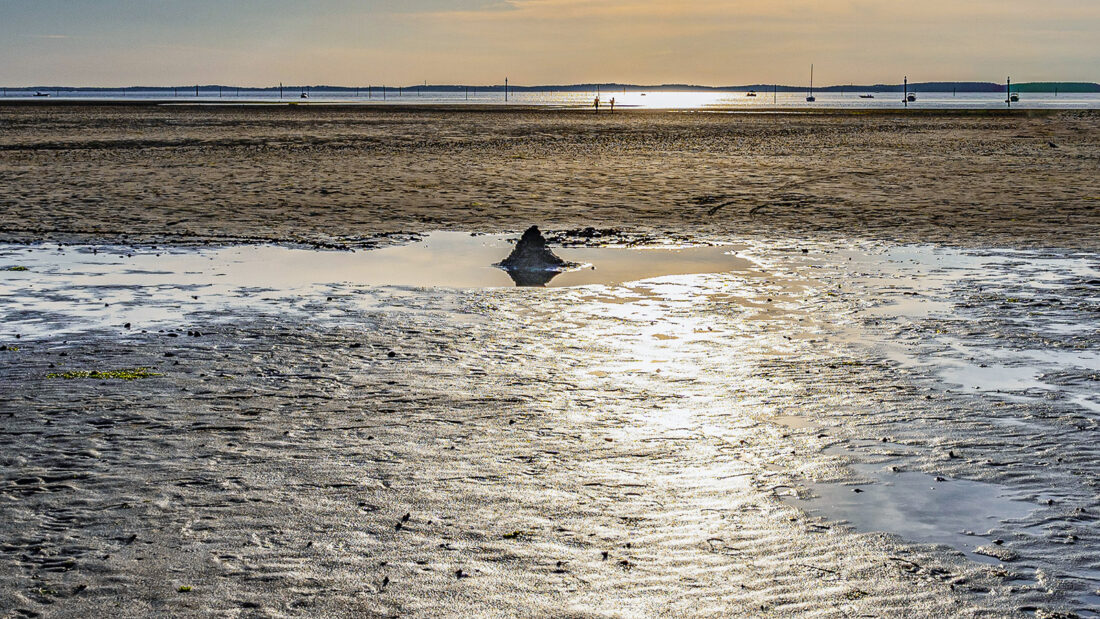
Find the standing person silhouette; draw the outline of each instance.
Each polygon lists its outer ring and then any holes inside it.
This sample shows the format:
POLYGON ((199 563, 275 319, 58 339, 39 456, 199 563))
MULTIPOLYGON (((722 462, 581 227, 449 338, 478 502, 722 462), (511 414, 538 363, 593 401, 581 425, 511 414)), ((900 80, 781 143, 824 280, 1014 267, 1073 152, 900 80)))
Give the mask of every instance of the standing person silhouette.
POLYGON ((615 99, 616 98, 612 97, 609 102, 610 106, 610 113, 614 114, 615 99))
POLYGON ((599 111, 600 99, 598 95, 597 95, 594 100, 594 106, 595 112, 597 115, 599 111))

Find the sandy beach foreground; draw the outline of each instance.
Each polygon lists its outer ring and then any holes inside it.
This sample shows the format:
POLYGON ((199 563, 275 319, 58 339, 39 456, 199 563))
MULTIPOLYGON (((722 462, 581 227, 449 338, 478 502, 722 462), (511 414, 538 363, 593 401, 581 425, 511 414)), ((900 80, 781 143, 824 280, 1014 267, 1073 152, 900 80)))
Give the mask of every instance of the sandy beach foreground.
MULTIPOLYGON (((7 616, 880 617, 1094 617, 1100 613, 1100 411, 1098 114, 1091 111, 1025 114, 725 114, 642 112, 597 117, 575 111, 34 106, 0 108, 0 612, 7 616), (355 261, 442 229, 483 244, 481 233, 518 232, 533 222, 548 230, 564 260, 579 245, 599 273, 599 245, 662 247, 675 243, 724 243, 729 252, 700 251, 721 265, 559 288, 390 285, 357 279, 354 262, 303 275, 292 252, 312 247, 355 261), (234 251, 256 242, 298 247, 243 256, 234 251)), ((658 261, 638 251, 639 274, 658 261)))

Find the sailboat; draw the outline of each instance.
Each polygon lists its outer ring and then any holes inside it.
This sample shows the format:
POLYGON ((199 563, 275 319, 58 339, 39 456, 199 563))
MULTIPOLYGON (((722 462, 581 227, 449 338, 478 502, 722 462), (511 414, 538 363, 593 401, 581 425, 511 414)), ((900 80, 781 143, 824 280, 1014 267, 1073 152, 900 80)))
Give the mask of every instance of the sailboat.
POLYGON ((815 102, 816 98, 813 94, 813 71, 814 67, 811 63, 811 69, 810 84, 809 93, 805 100, 808 102, 815 102))

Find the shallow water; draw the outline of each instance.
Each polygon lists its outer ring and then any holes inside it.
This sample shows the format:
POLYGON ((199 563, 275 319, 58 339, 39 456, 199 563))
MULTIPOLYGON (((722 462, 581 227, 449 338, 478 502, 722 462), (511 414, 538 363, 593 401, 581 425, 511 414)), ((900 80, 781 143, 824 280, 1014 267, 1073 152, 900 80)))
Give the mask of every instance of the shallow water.
POLYGON ((860 531, 892 533, 912 541, 950 546, 965 553, 972 560, 989 562, 989 558, 973 552, 976 547, 991 543, 994 539, 986 532, 1008 520, 1020 519, 1039 509, 1039 505, 1007 497, 1009 490, 998 485, 965 480, 953 480, 917 472, 893 472, 880 465, 854 464, 851 468, 868 482, 845 484, 814 483, 808 486, 809 495, 788 498, 790 503, 830 520, 846 522, 860 531))
POLYGON ((870 312, 877 316, 891 316, 915 323, 928 322, 935 326, 918 345, 907 348, 891 346, 891 358, 908 367, 930 366, 947 385, 978 393, 1040 396, 1055 393, 1071 396, 1089 409, 1096 389, 1085 380, 1080 391, 1071 383, 1051 380, 1071 373, 1086 376, 1100 369, 1100 358, 1094 338, 1100 331, 1100 263, 1096 256, 1084 254, 1056 256, 1039 252, 1003 251, 968 252, 927 246, 887 251, 892 288, 870 312))
MULTIPOLYGON (((295 288, 326 283, 345 283, 350 285, 467 288, 504 287, 514 285, 504 270, 493 266, 509 254, 516 238, 510 235, 474 235, 458 232, 432 232, 414 243, 366 251, 319 251, 272 245, 259 245, 185 251, 177 250, 133 250, 116 247, 0 247, 0 261, 51 273, 92 278, 101 285, 149 285, 167 280, 198 284, 221 283, 240 286, 295 288)), ((575 247, 554 249, 567 260, 585 265, 557 276, 546 285, 553 287, 619 283, 661 276, 743 269, 751 265, 746 259, 733 257, 734 248, 722 246, 669 247, 575 247)))
MULTIPOLYGON (((0 246, 0 267, 24 267, 27 271, 4 271, 2 277, 11 302, 5 308, 5 330, 33 334, 101 325, 179 320, 184 312, 251 306, 262 306, 278 299, 315 300, 331 293, 334 287, 356 289, 399 288, 492 288, 516 286, 507 272, 493 265, 509 254, 516 237, 509 235, 475 235, 457 232, 435 232, 414 243, 366 251, 319 251, 270 245, 241 246, 196 250, 69 246, 0 246)), ((732 246, 576 247, 554 249, 563 259, 583 265, 558 274, 548 274, 547 287, 610 286, 658 277, 704 273, 753 270, 753 263, 736 255, 732 246)))
MULTIPOLYGON (((301 99, 301 92, 288 89, 281 100, 278 92, 226 89, 219 95, 217 89, 204 89, 196 98, 194 90, 180 89, 177 97, 170 91, 123 92, 109 90, 76 92, 50 91, 52 100, 65 99, 126 101, 157 100, 184 103, 224 104, 243 103, 292 103, 298 105, 352 104, 363 105, 508 105, 524 105, 590 108, 597 93, 595 89, 590 92, 513 92, 505 102, 502 89, 494 92, 475 91, 467 97, 466 91, 437 93, 417 92, 415 88, 388 88, 384 100, 379 87, 375 87, 368 99, 367 89, 329 92, 311 92, 308 99, 301 99)), ((905 109, 899 86, 897 91, 868 93, 857 91, 815 93, 817 102, 806 102, 806 92, 758 92, 756 97, 748 97, 746 92, 695 92, 620 90, 599 92, 605 112, 609 101, 614 96, 618 108, 669 109, 678 110, 733 109, 748 111, 773 108, 810 109, 905 109), (873 99, 860 98, 860 94, 875 94, 873 99)), ((912 109, 1006 109, 1005 93, 918 92, 918 101, 907 106, 912 109)), ((1020 102, 1011 104, 1014 109, 1100 109, 1100 93, 1062 93, 1058 96, 1052 93, 1023 93, 1020 102)), ((34 91, 7 90, 9 98, 34 100, 34 91)))

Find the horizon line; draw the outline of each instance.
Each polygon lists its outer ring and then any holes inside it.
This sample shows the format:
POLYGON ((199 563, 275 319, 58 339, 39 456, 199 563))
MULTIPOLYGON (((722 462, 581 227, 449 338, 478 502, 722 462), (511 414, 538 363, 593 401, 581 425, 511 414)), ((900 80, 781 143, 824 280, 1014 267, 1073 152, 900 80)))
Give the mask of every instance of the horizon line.
MULTIPOLYGON (((32 90, 36 89, 85 91, 108 90, 141 90, 230 89, 260 91, 307 88, 312 89, 347 90, 382 89, 393 90, 472 89, 503 90, 506 84, 421 84, 403 85, 369 84, 354 86, 327 84, 283 84, 264 86, 244 86, 212 83, 206 84, 108 86, 77 86, 38 84, 14 86, 0 86, 5 90, 32 90)), ((582 82, 567 84, 542 84, 528 85, 507 83, 509 90, 560 90, 590 88, 621 88, 645 90, 669 89, 704 90, 758 90, 779 89, 800 90, 807 89, 810 85, 763 83, 732 85, 711 85, 682 83, 638 84, 615 82, 582 82)), ((910 88, 924 86, 980 87, 984 89, 1007 86, 1005 82, 962 80, 929 80, 922 82, 907 82, 910 88)), ((858 84, 854 83, 814 86, 814 90, 845 89, 903 88, 904 82, 892 83, 858 84)), ((1061 86, 1090 87, 1100 91, 1100 83, 1085 81, 1032 81, 1014 83, 1014 86, 1061 86)))

